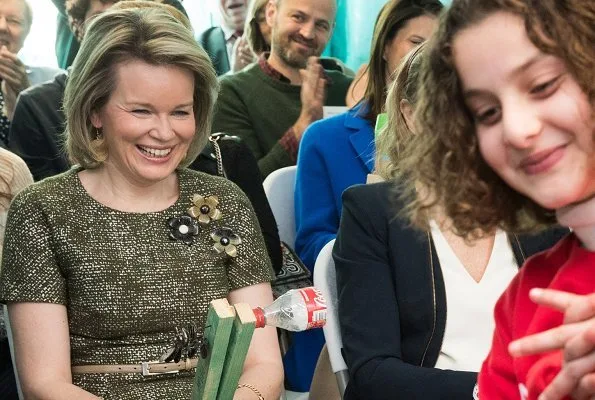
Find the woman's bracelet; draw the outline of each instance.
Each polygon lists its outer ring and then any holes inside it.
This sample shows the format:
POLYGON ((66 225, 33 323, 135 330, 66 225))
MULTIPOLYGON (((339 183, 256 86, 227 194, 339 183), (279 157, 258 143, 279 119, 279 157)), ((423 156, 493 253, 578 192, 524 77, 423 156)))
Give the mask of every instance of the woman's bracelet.
POLYGON ((253 386, 249 384, 245 384, 245 383, 243 384, 238 384, 237 389, 239 389, 243 387, 245 387, 251 390, 257 395, 259 400, 264 400, 264 398, 260 392, 253 386))

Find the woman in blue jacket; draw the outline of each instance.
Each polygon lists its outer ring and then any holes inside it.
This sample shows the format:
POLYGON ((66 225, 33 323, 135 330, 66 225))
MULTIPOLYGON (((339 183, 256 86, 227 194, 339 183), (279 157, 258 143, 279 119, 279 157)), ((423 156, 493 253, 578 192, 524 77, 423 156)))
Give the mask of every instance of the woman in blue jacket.
POLYGON ((342 208, 341 195, 344 190, 352 185, 366 182, 366 177, 374 169, 375 148, 373 128, 378 114, 382 112, 386 98, 387 87, 401 59, 413 48, 427 39, 437 24, 437 16, 444 7, 439 0, 416 0, 410 1, 394 0, 387 3, 380 12, 375 26, 368 72, 368 83, 364 97, 354 108, 343 114, 313 123, 302 137, 298 156, 295 195, 295 213, 297 234, 295 247, 298 254, 308 268, 313 269, 316 258, 324 245, 336 237, 342 208))

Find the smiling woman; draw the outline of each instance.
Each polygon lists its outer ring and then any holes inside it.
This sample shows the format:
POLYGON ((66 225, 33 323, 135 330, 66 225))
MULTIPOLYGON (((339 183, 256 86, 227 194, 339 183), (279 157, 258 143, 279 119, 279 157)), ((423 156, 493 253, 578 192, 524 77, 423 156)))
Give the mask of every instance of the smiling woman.
MULTIPOLYGON (((218 86, 210 60, 194 39, 191 32, 164 7, 127 8, 123 1, 91 21, 66 86, 64 101, 68 155, 76 166, 62 174, 34 184, 15 199, 9 214, 0 283, 0 301, 7 303, 14 336, 19 378, 26 398, 129 399, 152 398, 187 399, 191 393, 200 340, 209 302, 226 297, 231 304, 243 302, 255 307, 272 303, 270 283, 274 276, 254 211, 244 193, 227 180, 185 169, 203 148, 210 132, 211 117, 218 86), (195 332, 180 344, 180 332, 195 332), (46 363, 30 362, 40 356, 46 363)), ((282 369, 275 328, 265 328, 254 333, 240 380, 242 387, 254 387, 267 398, 278 398, 282 381, 282 369)), ((254 393, 238 389, 248 397, 254 393)))
MULTIPOLYGON (((454 232, 469 238, 488 235, 496 229, 533 232, 555 223, 572 228, 572 232, 551 249, 528 259, 494 308, 496 324, 492 348, 479 374, 479 394, 482 399, 539 398, 561 370, 563 378, 570 359, 592 357, 586 349, 579 357, 556 350, 533 356, 514 358, 507 347, 515 339, 549 330, 562 331, 561 325, 577 321, 545 305, 530 302, 530 289, 539 287, 570 292, 578 300, 588 302, 587 296, 595 291, 593 276, 595 260, 595 146, 593 135, 595 128, 595 26, 593 22, 595 3, 578 0, 545 0, 538 2, 527 0, 453 0, 428 49, 416 119, 419 132, 400 156, 403 166, 398 178, 408 190, 409 214, 418 225, 423 226, 423 217, 434 210, 437 203, 444 202, 447 215, 452 219, 454 232), (435 189, 431 196, 418 196, 419 182, 435 189)), ((594 385, 580 386, 582 376, 591 371, 574 369, 574 381, 564 392, 575 398, 593 398, 594 385)), ((563 342, 572 342, 572 333, 563 342)))

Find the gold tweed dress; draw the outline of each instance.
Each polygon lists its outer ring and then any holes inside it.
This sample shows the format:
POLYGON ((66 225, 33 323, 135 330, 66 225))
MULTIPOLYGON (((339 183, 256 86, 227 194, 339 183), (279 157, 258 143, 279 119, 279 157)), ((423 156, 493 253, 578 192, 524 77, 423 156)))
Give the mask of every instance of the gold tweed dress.
MULTIPOLYGON (((157 360, 171 344, 176 329, 194 322, 199 328, 204 326, 208 304, 211 300, 226 297, 231 290, 272 280, 274 276, 256 217, 246 196, 232 183, 224 179, 185 169, 178 171, 180 195, 175 204, 163 211, 142 214, 117 211, 102 205, 89 196, 78 178, 79 169, 74 168, 63 174, 38 182, 22 192, 14 199, 9 211, 0 278, 0 301, 5 302, 46 302, 66 305, 70 333, 72 365, 99 364, 131 364, 157 360), (201 224, 190 245, 180 238, 170 237, 172 230, 167 221, 187 214, 193 195, 217 196, 221 218, 201 224), (217 252, 212 232, 223 227, 242 239, 233 258, 220 246, 217 252)), ((106 399, 190 399, 194 370, 146 377, 139 374, 73 374, 73 384, 106 399)), ((41 341, 46 333, 39 332, 41 341)))

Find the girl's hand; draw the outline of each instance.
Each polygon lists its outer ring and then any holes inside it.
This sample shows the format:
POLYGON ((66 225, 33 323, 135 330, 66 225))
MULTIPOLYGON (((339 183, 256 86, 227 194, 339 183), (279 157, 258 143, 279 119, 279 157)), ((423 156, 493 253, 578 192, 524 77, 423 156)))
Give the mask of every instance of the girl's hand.
POLYGON ((517 357, 541 353, 558 349, 563 351, 564 361, 560 372, 552 382, 540 396, 539 400, 558 400, 570 395, 574 399, 582 400, 587 399, 595 399, 595 293, 588 295, 578 295, 565 292, 547 289, 533 289, 530 293, 531 299, 538 304, 553 308, 564 313, 564 324, 558 327, 514 341, 510 344, 509 349, 511 355, 517 357))

